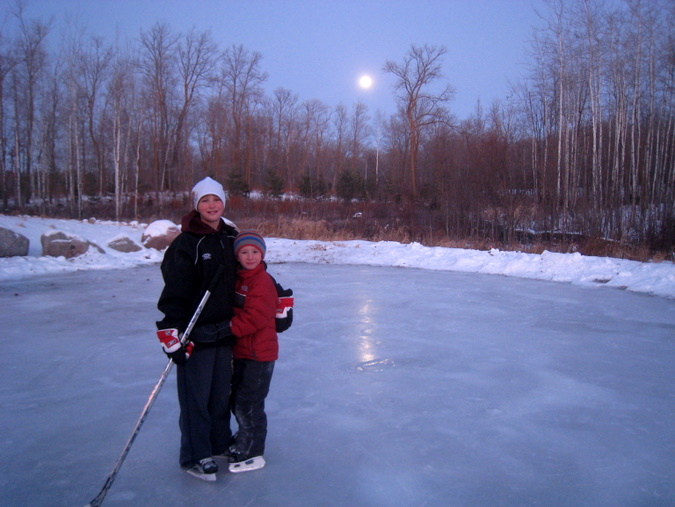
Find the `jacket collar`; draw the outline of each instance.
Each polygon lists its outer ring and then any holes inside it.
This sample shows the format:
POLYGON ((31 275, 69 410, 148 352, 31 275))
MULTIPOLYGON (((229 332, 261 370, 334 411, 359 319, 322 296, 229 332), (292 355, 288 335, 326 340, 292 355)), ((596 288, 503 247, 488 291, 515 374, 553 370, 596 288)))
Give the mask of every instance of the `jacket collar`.
MULTIPOLYGON (((206 235, 211 233, 216 232, 211 226, 201 221, 200 214, 195 210, 193 210, 183 217, 181 223, 181 230, 184 232, 189 232, 202 235, 206 235)), ((218 231, 222 230, 223 226, 222 218, 219 224, 218 231)))
POLYGON ((240 278, 244 279, 252 277, 262 271, 266 271, 266 264, 262 261, 257 267, 251 270, 247 270, 242 268, 238 269, 237 273, 240 278))

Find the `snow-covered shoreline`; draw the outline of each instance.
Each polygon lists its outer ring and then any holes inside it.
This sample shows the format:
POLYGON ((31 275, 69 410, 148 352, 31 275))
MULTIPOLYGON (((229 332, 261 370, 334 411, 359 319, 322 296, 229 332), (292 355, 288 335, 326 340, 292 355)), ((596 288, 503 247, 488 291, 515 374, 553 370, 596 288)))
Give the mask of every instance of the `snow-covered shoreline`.
MULTIPOLYGON (((294 262, 402 267, 446 271, 470 272, 563 282, 586 286, 611 287, 675 299, 675 264, 671 262, 647 263, 604 257, 596 257, 548 252, 533 254, 495 250, 483 251, 441 247, 427 247, 418 243, 374 242, 356 240, 335 242, 266 238, 268 245, 267 261, 271 263, 290 263, 294 262)), ((161 262, 164 253, 145 248, 138 252, 122 253, 107 247, 108 242, 126 236, 138 244, 148 224, 90 220, 66 220, 21 216, 0 215, 0 226, 26 236, 30 240, 29 255, 24 257, 0 258, 0 280, 18 280, 28 277, 92 269, 122 269, 161 262), (105 255, 92 250, 81 256, 71 259, 41 256, 40 235, 51 230, 60 230, 86 239, 105 250, 105 255)))

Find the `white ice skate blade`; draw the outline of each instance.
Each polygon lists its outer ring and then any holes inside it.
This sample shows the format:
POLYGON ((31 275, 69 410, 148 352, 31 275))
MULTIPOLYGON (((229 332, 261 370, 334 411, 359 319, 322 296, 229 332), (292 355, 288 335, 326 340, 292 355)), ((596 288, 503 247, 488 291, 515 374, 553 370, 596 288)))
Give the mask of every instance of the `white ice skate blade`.
POLYGON ((208 474, 200 473, 195 471, 191 469, 183 469, 187 474, 204 481, 211 482, 216 481, 216 473, 208 474))
POLYGON ((242 462, 232 463, 229 464, 229 471, 233 473, 237 473, 250 471, 259 469, 264 467, 266 463, 262 456, 258 456, 242 462))

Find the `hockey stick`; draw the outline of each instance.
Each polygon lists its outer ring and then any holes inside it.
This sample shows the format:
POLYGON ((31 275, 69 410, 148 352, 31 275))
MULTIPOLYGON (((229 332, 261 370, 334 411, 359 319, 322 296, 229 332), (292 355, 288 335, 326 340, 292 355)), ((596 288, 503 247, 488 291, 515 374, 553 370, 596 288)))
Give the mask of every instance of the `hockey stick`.
MULTIPOLYGON (((101 506, 106 495, 117 475, 150 410, 155 401, 173 366, 173 362, 170 358, 157 383, 153 389, 129 437, 121 454, 97 496, 84 507, 97 507, 101 506)), ((188 325, 181 338, 181 345, 186 344, 189 336, 210 296, 218 284, 225 268, 220 264, 215 275, 208 288, 205 292, 188 325)))

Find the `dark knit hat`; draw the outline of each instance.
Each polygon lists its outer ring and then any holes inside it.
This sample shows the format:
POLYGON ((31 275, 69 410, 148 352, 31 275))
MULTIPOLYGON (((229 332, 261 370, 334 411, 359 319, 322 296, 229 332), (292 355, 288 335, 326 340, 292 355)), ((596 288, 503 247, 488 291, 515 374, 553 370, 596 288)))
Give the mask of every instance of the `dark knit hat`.
POLYGON ((234 242, 234 248, 235 256, 239 254, 240 249, 246 246, 253 246, 262 252, 262 258, 264 259, 266 251, 266 245, 264 240, 260 234, 252 230, 244 230, 237 235, 234 242))

